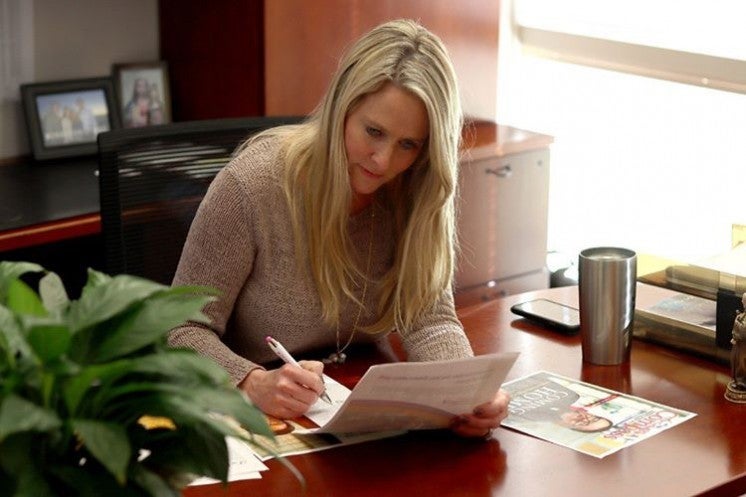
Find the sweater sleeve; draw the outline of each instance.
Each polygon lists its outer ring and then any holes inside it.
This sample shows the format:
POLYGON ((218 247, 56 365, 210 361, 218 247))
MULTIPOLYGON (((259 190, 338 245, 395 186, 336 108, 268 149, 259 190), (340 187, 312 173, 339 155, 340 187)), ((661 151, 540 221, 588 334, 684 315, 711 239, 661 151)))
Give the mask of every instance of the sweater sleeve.
POLYGON ((227 166, 214 179, 201 203, 190 228, 174 278, 173 285, 200 285, 216 288, 220 293, 217 300, 207 305, 204 311, 211 321, 209 325, 190 323, 172 330, 169 336, 169 345, 192 348, 203 355, 212 358, 228 372, 233 382, 237 384, 252 370, 259 366, 233 352, 221 339, 224 334, 238 295, 251 272, 256 250, 251 222, 252 217, 248 197, 227 166))
POLYGON ((402 344, 408 356, 408 361, 431 361, 453 359, 473 356, 473 352, 460 322, 456 314, 452 292, 450 288, 442 294, 438 302, 427 312, 422 315, 411 331, 402 335, 402 344))

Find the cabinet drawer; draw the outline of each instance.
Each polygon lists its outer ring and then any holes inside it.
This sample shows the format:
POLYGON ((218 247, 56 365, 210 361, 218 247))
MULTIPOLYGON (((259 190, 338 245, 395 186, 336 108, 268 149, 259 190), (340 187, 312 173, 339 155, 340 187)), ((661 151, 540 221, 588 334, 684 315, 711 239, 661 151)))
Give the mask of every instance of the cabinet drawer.
POLYGON ((458 202, 458 230, 461 249, 456 274, 456 288, 464 288, 490 281, 532 272, 546 267, 549 172, 549 148, 462 163, 460 174, 460 188, 458 202))

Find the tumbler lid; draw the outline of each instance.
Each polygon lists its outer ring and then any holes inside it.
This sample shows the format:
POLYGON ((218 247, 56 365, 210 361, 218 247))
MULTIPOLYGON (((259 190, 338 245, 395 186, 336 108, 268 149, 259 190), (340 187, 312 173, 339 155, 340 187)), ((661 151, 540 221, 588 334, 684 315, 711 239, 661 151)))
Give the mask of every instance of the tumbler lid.
POLYGON ((618 260, 629 259, 635 257, 636 253, 629 249, 617 247, 594 247, 582 250, 579 257, 594 260, 618 260))

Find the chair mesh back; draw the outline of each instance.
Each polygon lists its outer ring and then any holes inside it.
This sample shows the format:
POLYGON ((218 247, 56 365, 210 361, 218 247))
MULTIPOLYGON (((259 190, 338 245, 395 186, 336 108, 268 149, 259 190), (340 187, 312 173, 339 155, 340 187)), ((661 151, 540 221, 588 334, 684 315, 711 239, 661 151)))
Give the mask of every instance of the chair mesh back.
POLYGON ((235 148, 252 134, 274 126, 300 122, 298 117, 259 117, 249 118, 186 122, 144 128, 115 130, 98 135, 99 175, 102 233, 104 243, 106 272, 113 275, 124 273, 143 277, 165 284, 171 283, 190 225, 201 200, 215 175, 228 163, 235 148))

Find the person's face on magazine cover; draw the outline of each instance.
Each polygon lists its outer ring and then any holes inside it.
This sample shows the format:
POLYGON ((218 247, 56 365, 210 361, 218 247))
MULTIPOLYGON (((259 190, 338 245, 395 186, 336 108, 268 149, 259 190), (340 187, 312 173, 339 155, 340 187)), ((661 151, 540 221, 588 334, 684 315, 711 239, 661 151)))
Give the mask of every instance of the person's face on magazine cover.
POLYGON ((561 424, 573 430, 587 432, 596 432, 605 430, 612 426, 612 424, 610 420, 592 414, 582 409, 574 409, 560 414, 561 424))

